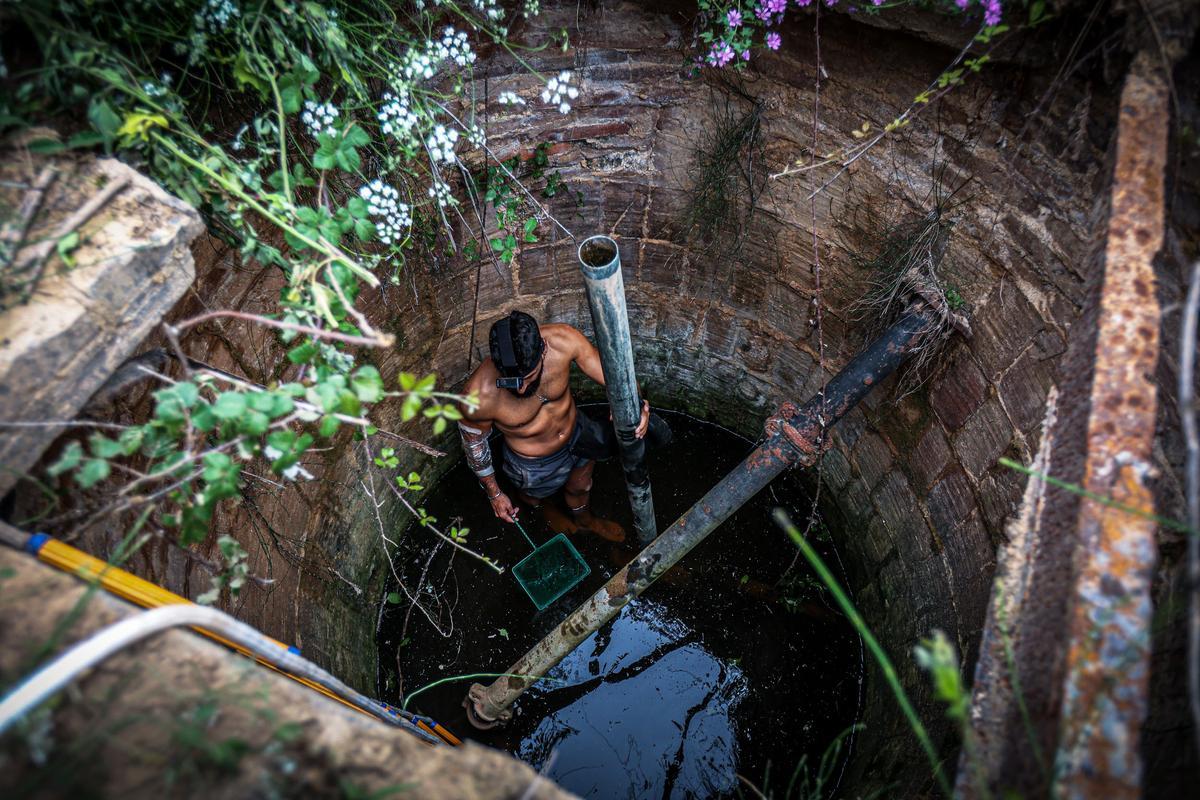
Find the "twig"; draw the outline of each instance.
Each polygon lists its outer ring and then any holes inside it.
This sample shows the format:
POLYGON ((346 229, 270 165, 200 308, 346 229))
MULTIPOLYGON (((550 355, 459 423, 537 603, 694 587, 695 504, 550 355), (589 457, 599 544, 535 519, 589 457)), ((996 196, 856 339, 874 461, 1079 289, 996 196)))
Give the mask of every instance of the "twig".
POLYGON ((40 206, 46 191, 58 175, 57 169, 50 165, 43 168, 24 195, 16 215, 9 222, 0 233, 0 269, 7 267, 13 260, 18 252, 30 225, 40 206))
MULTIPOLYGON (((919 103, 915 100, 887 127, 871 139, 854 150, 840 162, 840 168, 836 173, 812 192, 807 199, 811 199, 822 192, 844 174, 848 168, 890 133, 903 127, 911 117, 915 118, 921 111, 921 106, 928 106, 952 89, 956 84, 950 84, 940 92, 934 95, 925 103, 919 103)), ((973 46, 975 39, 984 28, 982 26, 959 52, 950 65, 941 71, 927 86, 926 92, 933 90, 936 86, 940 77, 961 62, 973 46)), ((815 168, 815 163, 801 168, 789 167, 770 175, 772 180, 815 168)), ((836 157, 831 157, 822 163, 834 161, 836 157)))
MULTIPOLYGON (((431 525, 423 525, 436 535, 457 549, 479 560, 498 574, 503 574, 505 569, 490 559, 460 544, 431 525)), ((407 499, 402 491, 390 481, 387 485, 413 515, 417 515, 418 511, 407 499)))
MULTIPOLYGON (((496 160, 498 166, 504 173, 527 197, 533 206, 538 209, 538 216, 550 220, 570 238, 573 243, 577 241, 575 235, 568 229, 542 204, 534 196, 508 169, 500 158, 490 149, 485 141, 481 146, 485 153, 496 160)), ((467 126, 442 104, 434 102, 438 107, 459 125, 462 129, 466 130, 467 126)))
MULTIPOLYGON (((186 365, 239 387, 267 391, 264 386, 194 359, 184 357, 186 365)), ((445 457, 447 453, 393 432, 377 429, 378 434, 395 440, 403 444, 433 457, 445 457)), ((375 425, 364 417, 357 417, 335 412, 332 416, 340 421, 362 427, 375 425)), ((317 407, 302 400, 293 400, 296 408, 309 413, 322 413, 317 407)))
POLYGON ((181 332, 200 323, 216 318, 228 317, 252 322, 279 329, 296 331, 317 338, 339 341, 346 343, 374 347, 391 347, 394 343, 394 338, 391 334, 379 333, 373 338, 356 336, 273 319, 245 312, 223 310, 207 312, 179 323, 173 327, 177 332, 181 332))
MULTIPOLYGON (((1200 304, 1200 261, 1193 263, 1182 326, 1178 400, 1187 451, 1186 464, 1186 491, 1189 534, 1187 554, 1188 561, 1187 570, 1189 597, 1188 681, 1190 708, 1195 732, 1200 730, 1200 533, 1200 435, 1197 428, 1195 393, 1195 368, 1198 308, 1200 304)), ((1196 746, 1200 749, 1200 733, 1193 736, 1196 746)))
POLYGON ((34 273, 26 284, 23 290, 23 301, 28 300, 40 279, 51 256, 54 252, 60 240, 84 224, 114 196, 128 185, 131 180, 127 177, 122 177, 113 180, 99 192, 93 196, 70 216, 60 224, 50 238, 34 247, 30 255, 16 263, 14 269, 19 271, 27 268, 31 263, 35 264, 34 273))
POLYGON ((0 421, 0 428, 32 428, 55 427, 81 427, 120 430, 126 430, 131 426, 115 423, 72 420, 73 421, 24 421, 10 422, 0 421))
MULTIPOLYGON (((374 489, 374 479, 371 475, 370 484, 360 479, 360 485, 370 499, 372 509, 383 545, 383 551, 391 572, 397 584, 413 606, 417 607, 436 632, 444 638, 449 638, 453 633, 453 617, 450 615, 450 626, 449 630, 444 630, 425 607, 420 604, 418 597, 414 597, 409 591, 402 580, 387 546, 398 547, 397 543, 388 538, 379 511, 383 501, 378 499, 374 489)), ((368 465, 374 460, 368 441, 363 440, 363 447, 366 453, 368 465)), ((398 661, 397 665, 398 673, 403 674, 398 661)))

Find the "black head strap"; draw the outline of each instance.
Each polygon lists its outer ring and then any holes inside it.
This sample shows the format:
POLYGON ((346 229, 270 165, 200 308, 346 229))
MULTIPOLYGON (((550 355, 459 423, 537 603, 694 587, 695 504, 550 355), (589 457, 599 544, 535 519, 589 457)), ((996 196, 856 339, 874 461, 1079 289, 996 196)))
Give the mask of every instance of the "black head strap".
POLYGON ((517 362, 511 339, 511 317, 506 317, 497 323, 497 336, 501 359, 501 371, 505 374, 513 374, 517 367, 517 362))

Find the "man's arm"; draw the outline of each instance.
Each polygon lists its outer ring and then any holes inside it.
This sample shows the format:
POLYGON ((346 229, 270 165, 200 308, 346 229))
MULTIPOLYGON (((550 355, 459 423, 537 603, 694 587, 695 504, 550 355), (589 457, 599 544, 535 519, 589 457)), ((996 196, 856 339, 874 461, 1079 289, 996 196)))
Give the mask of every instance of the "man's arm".
MULTIPOLYGON (((606 385, 599 351, 582 333, 572 327, 574 344, 574 359, 584 374, 602 386, 606 385)), ((649 403, 643 398, 642 403, 641 418, 635 432, 636 438, 643 438, 648 430, 649 416, 649 403)), ((638 388, 639 396, 643 396, 640 385, 638 388)))
POLYGON ((470 414, 467 409, 463 409, 464 419, 458 422, 460 435, 468 464, 479 480, 497 517, 511 523, 517 511, 510 500, 502 491, 496 479, 488 437, 493 425, 492 420, 478 416, 480 409, 470 414))

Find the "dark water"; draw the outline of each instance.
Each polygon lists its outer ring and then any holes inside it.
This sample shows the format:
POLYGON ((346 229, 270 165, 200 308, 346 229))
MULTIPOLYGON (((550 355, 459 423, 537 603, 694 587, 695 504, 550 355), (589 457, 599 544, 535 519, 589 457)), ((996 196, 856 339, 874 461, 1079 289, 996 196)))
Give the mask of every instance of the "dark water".
MULTIPOLYGON (((517 702, 514 720, 507 728, 482 733, 471 728, 460 705, 472 680, 455 681, 423 691, 408 708, 432 716, 456 733, 511 752, 582 797, 627 798, 753 796, 739 783, 738 774, 781 798, 796 767, 804 756, 814 767, 830 744, 857 720, 862 668, 860 641, 770 515, 781 505, 798 521, 806 520, 812 503, 787 474, 742 509, 610 623, 585 642, 517 702)), ((625 545, 613 545, 587 533, 570 537, 593 570, 585 582, 539 613, 514 580, 510 570, 530 549, 516 529, 495 519, 472 473, 460 463, 421 501, 442 524, 459 517, 471 529, 467 544, 508 568, 502 576, 444 545, 431 554, 437 540, 425 529, 406 530, 396 565, 407 592, 422 603, 416 610, 402 593, 400 604, 385 604, 380 621, 381 698, 393 703, 434 681, 459 674, 503 671, 636 553, 632 533, 625 545)), ((673 521, 749 452, 752 443, 716 426, 668 412, 676 441, 648 457, 660 530, 673 521)), ((619 463, 611 461, 596 465, 592 509, 632 529, 619 463)), ((523 510, 523 525, 536 543, 555 535, 539 512, 523 510)), ((837 556, 828 542, 819 542, 823 556, 837 568, 837 556)), ((834 783, 852 746, 849 740, 832 771, 834 783)))

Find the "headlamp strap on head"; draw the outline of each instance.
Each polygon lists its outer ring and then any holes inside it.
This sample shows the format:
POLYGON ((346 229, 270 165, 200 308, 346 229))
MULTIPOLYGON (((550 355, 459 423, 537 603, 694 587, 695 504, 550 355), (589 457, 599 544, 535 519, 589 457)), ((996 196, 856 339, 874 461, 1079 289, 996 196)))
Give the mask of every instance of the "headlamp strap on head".
POLYGON ((511 317, 506 317, 497 323, 497 336, 501 359, 501 373, 508 375, 517 368, 517 361, 511 339, 511 317))

